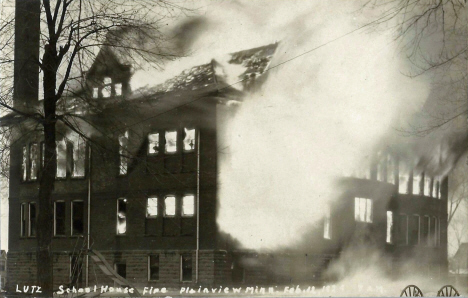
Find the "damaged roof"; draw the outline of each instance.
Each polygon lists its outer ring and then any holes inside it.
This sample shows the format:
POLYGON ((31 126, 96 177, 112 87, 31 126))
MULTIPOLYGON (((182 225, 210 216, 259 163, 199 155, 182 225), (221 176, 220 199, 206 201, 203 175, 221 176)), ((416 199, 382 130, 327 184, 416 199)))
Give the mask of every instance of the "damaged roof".
POLYGON ((278 46, 278 43, 228 54, 226 56, 213 59, 208 63, 194 66, 183 71, 178 75, 169 79, 162 83, 153 86, 147 85, 132 91, 137 96, 143 94, 147 95, 181 91, 193 91, 217 84, 218 89, 226 87, 232 87, 239 90, 244 90, 246 86, 246 81, 257 78, 264 74, 268 67, 278 46))

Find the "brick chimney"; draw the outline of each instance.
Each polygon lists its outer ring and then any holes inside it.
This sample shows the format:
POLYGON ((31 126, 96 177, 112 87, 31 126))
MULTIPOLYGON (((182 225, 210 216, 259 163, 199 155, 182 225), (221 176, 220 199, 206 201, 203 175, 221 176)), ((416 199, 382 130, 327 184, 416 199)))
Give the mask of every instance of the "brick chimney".
POLYGON ((14 66, 14 107, 21 110, 26 110, 35 106, 38 102, 39 74, 39 67, 37 63, 39 57, 40 25, 40 0, 15 0, 15 44, 14 53, 15 57, 14 66))

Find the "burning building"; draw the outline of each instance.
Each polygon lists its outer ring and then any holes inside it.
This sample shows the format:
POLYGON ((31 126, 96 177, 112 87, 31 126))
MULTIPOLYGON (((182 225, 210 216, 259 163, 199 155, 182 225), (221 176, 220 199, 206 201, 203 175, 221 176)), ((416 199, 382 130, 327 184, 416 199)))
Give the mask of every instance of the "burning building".
MULTIPOLYGON (((54 266, 54 284, 75 286, 116 284, 122 286, 149 287, 207 284, 253 283, 262 284, 320 282, 333 279, 323 274, 330 263, 337 259, 345 248, 358 245, 375 247, 390 259, 388 271, 395 273, 410 259, 420 265, 416 270, 438 275, 447 271, 447 178, 438 176, 391 147, 378 150, 363 173, 338 179, 339 195, 327 205, 324 217, 303 236, 300 252, 290 249, 265 252, 244 249, 217 226, 219 203, 224 199, 219 194, 219 160, 226 145, 219 136, 225 118, 234 117, 237 107, 250 99, 250 92, 258 90, 268 78, 268 67, 279 45, 276 43, 237 52, 188 69, 165 82, 134 89, 130 82, 136 72, 131 63, 117 52, 104 46, 85 75, 82 83, 62 99, 61 111, 79 118, 76 131, 61 126, 57 144, 57 173, 53 195, 54 213, 54 237, 52 243, 54 266), (234 88, 231 70, 236 69, 235 80, 240 81, 234 88)), ((33 284, 36 278, 37 192, 43 160, 43 138, 40 132, 32 130, 12 145, 11 154, 8 272, 9 287, 19 284, 33 284)), ((16 76, 18 89, 15 106, 32 108, 39 106, 37 71, 30 71, 24 76, 16 76)), ((10 115, 2 119, 4 125, 17 125, 20 119, 10 115)), ((30 51, 39 45, 18 47, 17 51, 30 51)), ((17 38, 32 38, 19 34, 17 38)))

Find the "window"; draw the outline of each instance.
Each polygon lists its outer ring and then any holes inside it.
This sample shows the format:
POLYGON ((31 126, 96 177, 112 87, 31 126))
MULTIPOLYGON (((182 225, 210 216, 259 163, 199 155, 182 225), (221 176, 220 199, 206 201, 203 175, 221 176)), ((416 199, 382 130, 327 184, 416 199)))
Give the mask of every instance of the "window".
POLYGON ((21 221, 21 225, 20 236, 22 237, 26 236, 26 223, 27 225, 26 216, 26 203, 22 203, 21 206, 20 213, 21 221))
POLYGON ((28 159, 27 151, 27 147, 25 146, 23 146, 22 153, 23 151, 22 160, 22 180, 25 181, 27 180, 27 157, 28 159))
POLYGON ((422 193, 421 190, 421 182, 422 176, 423 175, 414 173, 413 180, 413 195, 420 195, 422 193))
POLYGON ((402 194, 407 194, 408 192, 409 176, 409 172, 404 162, 400 161, 399 164, 399 193, 402 194))
POLYGON ((117 234, 121 235, 126 233, 127 219, 127 211, 126 213, 127 205, 127 199, 123 198, 117 200, 117 234))
POLYGON ((408 227, 409 233, 409 237, 408 241, 409 245, 418 245, 420 242, 420 216, 418 215, 412 215, 409 219, 408 227))
POLYGON ((149 218, 153 218, 157 217, 158 213, 158 199, 157 197, 147 198, 147 208, 146 217, 149 218))
POLYGON ((393 213, 392 211, 388 211, 386 212, 387 218, 387 222, 386 239, 386 243, 392 244, 393 242, 393 226, 394 222, 393 221, 393 213))
POLYGON ((182 216, 192 216, 194 215, 195 205, 195 199, 194 195, 186 195, 183 197, 182 204, 182 216))
POLYGON ((433 189, 432 196, 435 198, 440 198, 439 195, 439 183, 438 179, 434 178, 433 185, 433 189))
POLYGON ((326 205, 325 208, 324 228, 324 233, 323 237, 326 239, 331 239, 331 209, 329 205, 326 205))
POLYGON ((159 133, 148 134, 148 153, 151 154, 155 154, 159 153, 159 133))
POLYGON ((97 88, 93 88, 93 98, 98 98, 99 96, 99 89, 97 88))
POLYGON ((398 228, 398 243, 401 245, 407 245, 408 243, 408 216, 405 214, 401 214, 399 215, 398 228))
POLYGON ((395 162, 393 158, 389 155, 387 157, 387 182, 390 183, 395 184, 395 162))
POLYGON ((103 81, 104 83, 102 90, 102 94, 104 98, 107 98, 111 96, 112 94, 112 79, 109 77, 105 77, 103 81))
POLYGON ((192 258, 191 254, 184 254, 182 255, 181 256, 181 266, 180 264, 181 270, 181 281, 192 281, 192 258))
POLYGON ((34 203, 29 203, 29 231, 28 235, 31 237, 37 236, 36 235, 36 204, 34 203))
POLYGON ((159 255, 152 255, 148 256, 148 280, 151 281, 159 280, 159 255))
POLYGON ((126 277, 126 263, 122 262, 120 263, 116 263, 114 266, 114 268, 118 275, 119 275, 125 279, 126 277))
POLYGON ((194 129, 184 128, 185 136, 183 141, 184 151, 192 151, 195 149, 196 141, 195 139, 196 135, 196 130, 194 129))
POLYGON ((431 194, 431 180, 433 179, 429 178, 431 177, 425 176, 424 181, 424 195, 426 196, 430 196, 431 194))
POLYGON ((430 243, 429 236, 431 227, 430 226, 431 223, 430 218, 429 216, 425 216, 423 217, 422 228, 422 232, 421 239, 422 239, 421 243, 425 245, 430 245, 430 243))
POLYGON ((6 265, 5 267, 5 261, 4 260, 0 260, 0 271, 5 271, 6 267, 5 269, 6 265))
POLYGON ((66 178, 67 159, 67 155, 66 144, 65 140, 60 140, 62 141, 57 141, 56 145, 57 159, 57 170, 56 177, 59 178, 66 178))
POLYGON ((122 94, 122 84, 120 83, 118 83, 114 85, 115 91, 115 95, 117 96, 121 96, 122 94))
POLYGON ((363 198, 357 198, 356 196, 355 201, 355 220, 359 222, 364 222, 371 223, 372 221, 372 201, 371 199, 363 198))
POLYGON ((173 153, 177 152, 177 131, 167 131, 165 134, 165 152, 168 153, 173 153))
POLYGON ((72 227, 72 235, 82 235, 84 232, 84 202, 82 201, 73 201, 71 204, 71 211, 72 217, 71 221, 72 227))
POLYGON ((165 198, 164 207, 164 216, 167 217, 171 217, 175 216, 176 212, 176 198, 173 196, 168 196, 165 198))
POLYGON ((45 143, 43 142, 41 142, 41 156, 40 165, 42 169, 44 168, 45 152, 45 143))
POLYGON ((58 201, 54 203, 54 235, 57 236, 64 236, 65 234, 65 217, 66 207, 65 202, 58 201))
POLYGON ((432 246, 437 246, 437 218, 435 217, 433 217, 431 221, 430 228, 430 234, 429 245, 432 246))
POLYGON ((80 136, 78 135, 74 139, 72 144, 73 146, 73 164, 72 177, 84 177, 85 175, 85 167, 86 147, 86 143, 84 139, 80 136))
POLYGON ((39 158, 38 151, 38 144, 36 143, 31 143, 30 146, 30 152, 29 150, 30 156, 30 174, 29 179, 31 180, 35 180, 37 179, 38 171, 38 156, 39 158))
POLYGON ((119 138, 119 149, 120 163, 120 167, 119 174, 122 175, 126 175, 128 170, 128 160, 129 162, 128 153, 128 139, 129 135, 127 130, 125 133, 120 135, 119 138))

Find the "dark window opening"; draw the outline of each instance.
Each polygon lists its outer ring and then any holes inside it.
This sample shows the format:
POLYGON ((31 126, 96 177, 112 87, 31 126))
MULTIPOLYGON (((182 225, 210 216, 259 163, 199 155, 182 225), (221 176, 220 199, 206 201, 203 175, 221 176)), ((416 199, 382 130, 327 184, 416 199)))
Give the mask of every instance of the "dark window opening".
POLYGON ((120 275, 123 278, 125 279, 126 277, 126 263, 116 263, 114 267, 115 267, 115 270, 119 276, 120 275))
POLYGON ((407 245, 408 243, 408 216, 404 214, 400 214, 398 220, 398 243, 401 245, 407 245))
POLYGON ((234 261, 232 264, 231 268, 232 272, 232 282, 237 283, 243 283, 245 280, 245 270, 240 264, 238 261, 234 261))
POLYGON ((34 203, 30 203, 29 206, 29 236, 32 236, 30 237, 36 236, 36 204, 34 203))
POLYGON ((54 207, 54 235, 59 236, 64 236, 65 234, 65 216, 66 206, 65 202, 55 202, 54 207))
POLYGON ((192 281, 192 258, 191 254, 185 254, 181 255, 181 281, 192 281))
POLYGON ((420 216, 418 215, 412 215, 409 219, 409 245, 418 245, 420 242, 420 216))
POLYGON ((127 205, 127 199, 123 198, 124 199, 118 199, 117 208, 117 234, 122 235, 126 233, 127 223, 127 211, 126 213, 127 205))
POLYGON ((150 281, 159 280, 159 255, 150 255, 148 258, 148 280, 150 281))
POLYGON ((72 205, 72 235, 82 235, 84 231, 84 202, 80 201, 73 201, 71 207, 72 205))
POLYGON ((422 233, 421 238, 422 239, 421 243, 425 245, 430 245, 429 240, 430 226, 431 222, 429 217, 428 216, 424 216, 423 218, 421 235, 422 233))
POLYGON ((21 205, 21 224, 21 229, 20 236, 24 237, 25 235, 26 237, 26 226, 27 222, 26 215, 26 204, 24 203, 22 204, 21 205))

